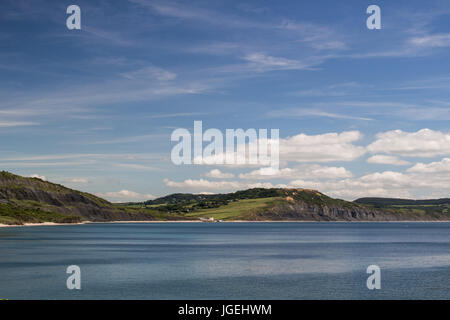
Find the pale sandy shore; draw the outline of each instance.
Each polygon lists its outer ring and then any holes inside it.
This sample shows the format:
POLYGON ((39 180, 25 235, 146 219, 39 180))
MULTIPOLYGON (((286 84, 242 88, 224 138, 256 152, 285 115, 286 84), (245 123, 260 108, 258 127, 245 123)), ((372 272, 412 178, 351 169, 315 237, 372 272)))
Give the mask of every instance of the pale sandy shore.
POLYGON ((131 220, 133 221, 117 221, 97 222, 90 222, 88 223, 98 224, 125 223, 170 223, 194 223, 201 222, 203 221, 197 220, 167 220, 169 221, 161 220, 149 220, 137 221, 131 220))
POLYGON ((52 222, 34 223, 25 223, 22 225, 12 225, 0 224, 0 228, 5 227, 20 227, 43 226, 63 226, 71 225, 94 224, 110 224, 125 223, 129 224, 134 223, 190 223, 203 222, 199 220, 191 220, 169 221, 150 221, 146 220, 142 221, 136 221, 132 220, 134 221, 113 221, 99 222, 85 221, 77 223, 56 223, 52 222))
POLYGON ((88 221, 84 222, 74 223, 56 223, 52 222, 34 223, 26 223, 22 225, 12 225, 0 224, 0 228, 3 227, 21 227, 40 226, 48 226, 67 225, 77 225, 91 223, 88 221))
MULTIPOLYGON (((55 223, 51 222, 35 223, 26 223, 22 225, 10 225, 0 224, 0 228, 5 227, 20 227, 43 226, 65 226, 70 225, 93 224, 127 224, 160 223, 212 223, 214 224, 219 222, 212 222, 196 220, 158 221, 151 221, 146 220, 142 221, 117 221, 97 222, 85 221, 78 223, 55 223)), ((221 221, 220 223, 293 223, 319 223, 323 222, 344 223, 387 223, 385 222, 394 223, 406 223, 404 222, 413 223, 449 223, 450 221, 441 220, 427 221, 408 220, 400 221, 319 221, 291 220, 281 221, 267 220, 257 221, 235 220, 221 221)))

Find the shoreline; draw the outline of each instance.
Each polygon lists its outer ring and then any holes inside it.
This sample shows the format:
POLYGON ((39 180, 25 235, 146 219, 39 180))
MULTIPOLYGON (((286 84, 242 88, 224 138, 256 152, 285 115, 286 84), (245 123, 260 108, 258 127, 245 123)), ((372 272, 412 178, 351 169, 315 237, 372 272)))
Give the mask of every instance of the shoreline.
POLYGON ((74 223, 56 223, 52 222, 34 223, 25 223, 22 225, 12 225, 0 224, 0 228, 15 227, 22 227, 45 226, 66 226, 73 225, 96 224, 139 224, 166 223, 204 223, 208 224, 227 223, 450 223, 450 220, 416 220, 382 221, 325 221, 303 220, 284 220, 280 221, 270 220, 253 221, 241 220, 233 220, 217 222, 211 222, 196 220, 170 220, 168 221, 160 220, 126 221, 102 221, 98 222, 92 221, 86 221, 74 223))
POLYGON ((0 224, 0 228, 9 227, 23 227, 42 226, 55 226, 74 225, 79 225, 92 223, 89 221, 82 221, 84 222, 70 223, 56 223, 52 222, 32 223, 25 223, 21 225, 14 225, 0 224))

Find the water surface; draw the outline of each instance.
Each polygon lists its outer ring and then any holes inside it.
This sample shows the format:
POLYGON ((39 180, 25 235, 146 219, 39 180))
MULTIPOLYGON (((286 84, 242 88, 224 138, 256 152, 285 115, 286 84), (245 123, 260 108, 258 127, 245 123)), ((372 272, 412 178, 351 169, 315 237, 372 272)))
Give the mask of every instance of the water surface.
POLYGON ((152 223, 122 224, 97 224, 0 228, 0 299, 450 299, 450 223, 152 223), (382 290, 368 290, 366 286, 366 268, 373 263, 381 268, 382 290), (70 265, 77 265, 81 268, 82 290, 68 290, 66 286, 66 268, 70 265))

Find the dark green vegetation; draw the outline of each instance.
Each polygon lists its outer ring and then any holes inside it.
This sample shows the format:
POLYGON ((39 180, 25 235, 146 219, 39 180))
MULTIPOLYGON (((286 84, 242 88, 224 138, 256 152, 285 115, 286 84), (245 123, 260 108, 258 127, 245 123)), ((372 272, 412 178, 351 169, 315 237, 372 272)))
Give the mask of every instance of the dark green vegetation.
POLYGON ((82 222, 81 217, 68 215, 68 216, 62 214, 49 212, 38 209, 32 209, 22 208, 18 206, 8 204, 0 203, 0 224, 16 224, 20 225, 25 222, 30 223, 55 222, 56 223, 73 223, 82 222))
POLYGON ((183 215, 189 218, 206 218, 210 217, 223 220, 237 220, 260 221, 264 220, 335 221, 370 221, 435 220, 450 220, 450 212, 430 207, 426 210, 419 210, 415 208, 397 208, 393 206, 379 207, 372 204, 364 204, 356 202, 352 202, 331 198, 315 190, 305 189, 281 189, 277 188, 269 189, 256 188, 225 194, 205 195, 183 194, 175 194, 133 205, 158 210, 169 214, 174 213, 183 215))
POLYGON ((361 198, 354 201, 354 202, 364 204, 369 204, 375 206, 382 207, 398 205, 417 205, 415 206, 422 205, 450 205, 450 198, 434 199, 417 200, 407 199, 389 198, 385 198, 367 197, 365 198, 361 198))
POLYGON ((163 212, 172 212, 185 213, 196 212, 203 209, 219 208, 223 206, 227 206, 230 202, 234 202, 246 199, 254 199, 275 197, 279 197, 283 196, 282 189, 270 189, 256 188, 225 194, 215 194, 211 195, 195 194, 185 194, 179 193, 170 195, 153 200, 150 200, 142 203, 143 206, 150 207, 163 212))
MULTIPOLYGON (((44 222, 51 222, 64 223, 85 221, 144 220, 164 220, 167 218, 156 210, 127 208, 107 201, 91 194, 74 190, 36 178, 29 178, 23 177, 3 171, 0 174, 0 224, 16 224, 44 222)), ((174 214, 169 217, 174 220, 183 218, 174 214)))
POLYGON ((140 203, 114 204, 93 195, 71 189, 36 178, 27 178, 2 171, 0 175, 0 224, 22 224, 28 222, 53 222, 64 223, 84 221, 129 221, 152 220, 159 221, 194 220, 211 218, 224 220, 271 221, 361 221, 450 220, 449 205, 445 199, 429 200, 425 203, 409 202, 414 200, 367 198, 352 202, 331 198, 315 190, 305 189, 256 188, 225 194, 204 195, 179 193, 140 203))
POLYGON ((402 212, 417 212, 425 214, 430 215, 440 214, 445 215, 450 213, 450 198, 435 199, 417 200, 408 199, 386 198, 361 198, 354 201, 357 203, 368 205, 378 209, 385 210, 396 210, 402 212))

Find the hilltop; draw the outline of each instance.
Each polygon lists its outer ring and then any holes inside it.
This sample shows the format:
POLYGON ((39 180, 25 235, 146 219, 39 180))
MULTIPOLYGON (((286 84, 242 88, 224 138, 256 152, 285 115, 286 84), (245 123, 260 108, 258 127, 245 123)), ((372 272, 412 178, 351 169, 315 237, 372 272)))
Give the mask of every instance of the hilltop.
POLYGON ((363 204, 368 205, 380 210, 393 210, 401 212, 421 212, 430 215, 436 214, 441 215, 448 215, 450 212, 450 198, 433 199, 417 200, 409 199, 387 198, 379 198, 373 197, 371 198, 362 198, 355 200, 355 203, 363 204))
POLYGON ((0 175, 0 224, 22 224, 26 222, 54 222, 65 223, 87 221, 101 222, 106 221, 133 221, 156 220, 160 221, 173 220, 197 220, 209 218, 233 221, 239 220, 252 221, 384 221, 421 220, 427 221, 450 220, 449 204, 441 199, 434 203, 428 201, 425 205, 421 202, 411 204, 379 198, 364 198, 353 202, 332 198, 316 190, 307 189, 257 188, 222 194, 188 194, 178 193, 139 203, 115 204, 91 194, 75 190, 37 178, 29 178, 2 171, 0 175))
POLYGON ((26 222, 49 222, 66 223, 88 221, 141 220, 153 220, 160 219, 158 212, 154 212, 149 210, 134 210, 117 205, 91 194, 75 190, 37 178, 29 178, 2 171, 0 174, 0 223, 7 224, 22 224, 26 222))
POLYGON ((435 205, 450 205, 450 198, 433 199, 415 200, 411 199, 391 198, 364 197, 366 198, 359 198, 353 202, 364 204, 369 204, 374 206, 381 207, 400 205, 414 206, 435 205))
POLYGON ((316 190, 297 188, 273 188, 269 189, 255 188, 226 194, 214 194, 210 195, 196 194, 174 194, 134 205, 169 213, 179 213, 191 218, 205 218, 209 217, 224 220, 238 220, 259 221, 263 220, 284 221, 294 220, 305 221, 370 221, 435 220, 450 220, 449 211, 439 207, 425 208, 421 207, 407 208, 398 208, 392 205, 387 205, 382 208, 371 203, 365 203, 353 202, 332 198, 316 190))

